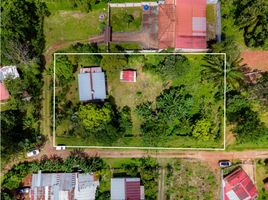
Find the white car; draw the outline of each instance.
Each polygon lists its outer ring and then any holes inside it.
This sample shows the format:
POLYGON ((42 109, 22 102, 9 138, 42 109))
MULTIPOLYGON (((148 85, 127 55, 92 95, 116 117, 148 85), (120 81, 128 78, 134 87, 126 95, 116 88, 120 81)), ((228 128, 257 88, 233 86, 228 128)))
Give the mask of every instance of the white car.
POLYGON ((66 148, 66 146, 64 145, 58 145, 60 146, 56 146, 56 150, 65 150, 66 148))
POLYGON ((32 157, 36 156, 41 152, 37 149, 36 149, 34 150, 33 150, 29 152, 27 152, 27 157, 32 157))

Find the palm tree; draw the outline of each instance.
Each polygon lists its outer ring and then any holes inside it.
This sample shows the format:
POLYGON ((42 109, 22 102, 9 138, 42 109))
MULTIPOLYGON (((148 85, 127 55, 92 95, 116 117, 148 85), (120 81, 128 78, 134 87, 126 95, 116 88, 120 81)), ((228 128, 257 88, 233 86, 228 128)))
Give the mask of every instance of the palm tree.
MULTIPOLYGON (((224 41, 224 42, 217 44, 212 47, 213 51, 221 53, 221 52, 225 52, 226 54, 226 79, 227 87, 233 89, 238 89, 244 81, 244 75, 242 72, 242 68, 243 68, 247 65, 245 64, 241 64, 242 60, 242 58, 240 58, 240 54, 237 47, 233 42, 233 40, 229 38, 224 41)), ((202 68, 202 73, 206 79, 208 79, 214 81, 215 85, 219 87, 223 87, 224 83, 225 64, 224 59, 224 55, 206 55, 203 60, 207 63, 202 65, 203 69, 202 68)))

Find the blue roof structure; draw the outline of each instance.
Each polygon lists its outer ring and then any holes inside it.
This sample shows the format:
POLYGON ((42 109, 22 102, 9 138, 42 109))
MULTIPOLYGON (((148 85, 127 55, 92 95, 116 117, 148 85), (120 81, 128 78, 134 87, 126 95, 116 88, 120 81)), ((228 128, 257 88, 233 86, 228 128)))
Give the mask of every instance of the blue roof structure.
POLYGON ((79 97, 80 101, 99 100, 106 99, 106 92, 105 77, 104 72, 83 72, 78 75, 79 95, 79 97))

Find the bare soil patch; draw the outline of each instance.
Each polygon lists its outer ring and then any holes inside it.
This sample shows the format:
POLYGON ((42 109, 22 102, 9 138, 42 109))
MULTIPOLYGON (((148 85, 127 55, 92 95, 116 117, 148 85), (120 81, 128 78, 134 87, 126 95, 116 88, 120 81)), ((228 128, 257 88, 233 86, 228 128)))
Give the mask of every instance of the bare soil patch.
POLYGON ((254 69, 262 71, 268 71, 268 51, 252 51, 246 50, 248 51, 243 51, 241 54, 242 59, 243 57, 243 63, 247 64, 251 69, 254 69))

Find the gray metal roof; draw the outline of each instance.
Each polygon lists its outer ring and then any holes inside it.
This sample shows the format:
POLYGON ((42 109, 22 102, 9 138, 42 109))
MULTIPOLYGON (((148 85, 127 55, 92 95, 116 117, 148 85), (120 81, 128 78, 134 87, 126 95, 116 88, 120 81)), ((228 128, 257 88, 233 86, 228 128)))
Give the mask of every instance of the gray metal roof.
POLYGON ((80 73, 78 76, 79 91, 79 95, 80 101, 86 101, 96 99, 104 99, 107 97, 106 96, 105 76, 103 72, 94 72, 92 73, 80 73))
POLYGON ((105 99, 106 97, 106 92, 105 81, 105 77, 103 72, 99 73, 92 73, 93 90, 94 92, 93 96, 95 96, 92 98, 97 99, 105 99))
POLYGON ((125 179, 123 178, 112 178, 111 181, 111 200, 125 200, 125 179))
POLYGON ((79 94, 79 97, 80 101, 85 101, 92 100, 91 90, 91 86, 90 75, 89 73, 82 73, 78 75, 79 94))

